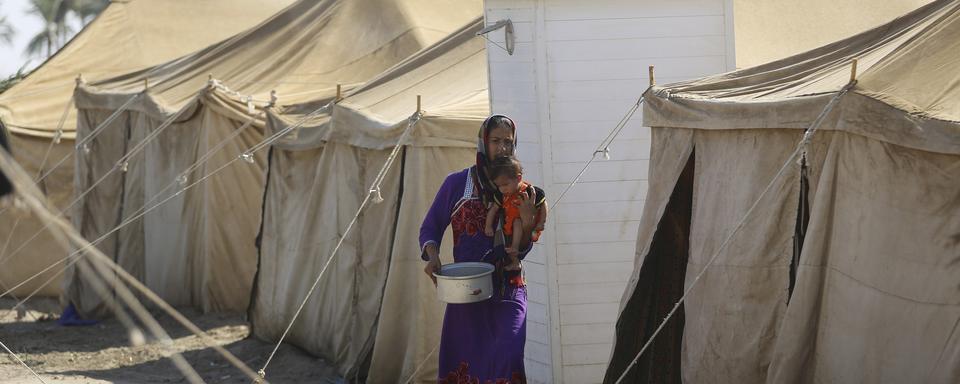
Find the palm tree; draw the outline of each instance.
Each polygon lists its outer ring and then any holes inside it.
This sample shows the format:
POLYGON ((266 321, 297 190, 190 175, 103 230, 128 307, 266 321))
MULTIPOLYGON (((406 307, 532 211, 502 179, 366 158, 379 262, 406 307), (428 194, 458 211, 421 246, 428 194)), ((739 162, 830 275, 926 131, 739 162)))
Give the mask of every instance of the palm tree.
POLYGON ((31 39, 27 47, 27 53, 31 56, 50 57, 63 45, 69 40, 73 33, 73 29, 67 23, 68 15, 74 15, 83 26, 110 4, 108 0, 30 0, 31 8, 28 12, 43 19, 45 28, 31 39))
POLYGON ((8 21, 5 16, 0 16, 0 42, 6 43, 8 45, 12 43, 12 39, 15 33, 13 28, 8 21))
POLYGON ((65 0, 65 4, 69 11, 79 18, 82 24, 85 25, 109 5, 110 0, 65 0))
POLYGON ((66 11, 63 7, 63 0, 31 0, 28 13, 40 17, 43 21, 44 25, 44 29, 32 38, 28 44, 27 49, 27 54, 36 57, 44 57, 49 58, 61 45, 69 29, 65 21, 66 11))

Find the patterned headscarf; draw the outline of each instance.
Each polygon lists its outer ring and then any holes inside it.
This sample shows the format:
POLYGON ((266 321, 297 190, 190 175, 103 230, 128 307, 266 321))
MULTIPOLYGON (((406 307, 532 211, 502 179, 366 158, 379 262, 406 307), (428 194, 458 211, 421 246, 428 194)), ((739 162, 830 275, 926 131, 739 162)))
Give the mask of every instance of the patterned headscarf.
POLYGON ((517 144, 516 141, 516 125, 513 120, 504 115, 495 114, 485 119, 478 134, 476 166, 476 170, 474 173, 474 184, 479 187, 480 194, 484 202, 498 201, 502 200, 502 196, 488 176, 487 168, 492 159, 488 157, 487 150, 489 142, 489 134, 495 129, 501 127, 509 127, 514 140, 514 144, 511 154, 515 156, 517 144))

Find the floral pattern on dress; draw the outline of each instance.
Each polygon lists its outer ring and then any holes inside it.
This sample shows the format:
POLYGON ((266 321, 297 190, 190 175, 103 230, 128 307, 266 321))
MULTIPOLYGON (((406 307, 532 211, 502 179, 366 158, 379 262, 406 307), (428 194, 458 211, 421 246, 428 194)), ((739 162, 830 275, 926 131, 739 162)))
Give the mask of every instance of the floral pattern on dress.
MULTIPOLYGON (((469 364, 465 362, 461 362, 458 368, 454 371, 448 373, 447 376, 438 380, 438 384, 480 384, 480 379, 469 374, 469 364)), ((487 380, 482 384, 527 384, 524 375, 515 371, 510 379, 504 378, 499 378, 495 380, 487 380)))
POLYGON ((463 205, 455 212, 451 218, 451 224, 453 232, 454 245, 458 245, 461 235, 472 236, 482 233, 485 225, 486 209, 482 201, 474 199, 463 201, 463 205))

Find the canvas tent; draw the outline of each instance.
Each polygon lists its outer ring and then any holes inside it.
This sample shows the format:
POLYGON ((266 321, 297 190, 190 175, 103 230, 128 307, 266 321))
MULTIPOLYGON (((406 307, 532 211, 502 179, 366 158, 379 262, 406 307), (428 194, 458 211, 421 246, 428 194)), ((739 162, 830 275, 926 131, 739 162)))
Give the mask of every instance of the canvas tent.
MULTIPOLYGON (((216 0, 194 1, 166 0, 115 0, 64 47, 19 83, 0 95, 0 120, 10 131, 14 157, 25 169, 35 175, 48 171, 73 151, 77 112, 70 101, 76 78, 80 73, 89 81, 100 80, 153 66, 203 48, 255 25, 289 4, 293 0, 216 0), (49 146, 62 118, 62 143, 49 146)), ((62 251, 45 232, 27 244, 20 244, 44 227, 23 212, 8 208, 0 217, 0 248, 10 238, 6 251, 10 257, 0 266, 0 281, 12 285, 42 269, 62 256, 62 251)), ((40 187, 58 207, 63 208, 72 200, 73 163, 66 161, 40 183, 40 187)), ((53 275, 48 274, 14 292, 20 296, 30 293, 53 275)), ((39 294, 56 297, 60 294, 61 284, 48 284, 39 294)))
MULTIPOLYGON (((445 39, 402 62, 357 89, 333 107, 332 113, 314 117, 272 147, 264 209, 262 244, 256 288, 250 314, 255 336, 268 340, 278 340, 370 188, 371 183, 408 125, 417 105, 416 95, 423 95, 424 116, 413 125, 412 134, 379 190, 384 202, 367 206, 286 340, 331 361, 348 377, 368 375, 366 383, 391 383, 407 379, 422 361, 427 364, 418 374, 418 382, 436 381, 436 355, 429 356, 438 342, 443 306, 436 298, 432 284, 423 275, 417 239, 421 219, 446 175, 467 166, 474 160, 476 131, 489 112, 485 42, 475 35, 484 25, 479 17, 445 39)), ((327 101, 322 99, 273 111, 268 124, 268 132, 279 132, 304 119, 304 113, 327 101)))
MULTIPOLYGON (((266 151, 254 152, 251 165, 234 159, 263 140, 263 110, 272 90, 278 92, 280 105, 333 98, 337 83, 348 87, 364 82, 416 52, 442 38, 479 13, 479 4, 456 1, 383 0, 362 2, 341 0, 314 1, 302 0, 289 6, 257 27, 198 52, 153 68, 77 88, 78 139, 92 138, 89 147, 78 152, 76 186, 81 191, 89 190, 73 219, 83 235, 93 240, 108 233, 99 247, 173 305, 194 305, 208 311, 243 311, 247 308, 257 262, 254 241, 260 221, 266 151), (135 218, 142 207, 167 198, 171 199, 142 218, 135 218), (174 184, 187 185, 204 182, 180 194, 174 184), (109 232, 128 217, 133 222, 114 233, 109 232), (118 118, 94 132, 112 114, 119 112, 118 118), (150 90, 143 94, 145 77, 150 90)), ((101 313, 105 302, 93 293, 75 269, 67 270, 67 297, 83 315, 101 313)))
POLYGON ((876 27, 931 2, 931 0, 864 1, 860 0, 809 0, 800 2, 789 0, 733 0, 736 67, 741 68, 751 67, 797 54, 876 27))
POLYGON ((621 302, 614 349, 604 382, 615 382, 677 300, 713 256, 717 256, 691 290, 681 308, 627 375, 625 382, 713 382, 717 383, 902 382, 960 383, 960 155, 960 59, 960 1, 937 1, 880 27, 827 46, 758 67, 652 89, 645 95, 644 124, 652 127, 650 187, 638 236, 635 271, 621 302), (850 61, 859 58, 859 79, 851 91, 841 96, 806 148, 805 171, 791 158, 806 129, 850 79, 850 61))

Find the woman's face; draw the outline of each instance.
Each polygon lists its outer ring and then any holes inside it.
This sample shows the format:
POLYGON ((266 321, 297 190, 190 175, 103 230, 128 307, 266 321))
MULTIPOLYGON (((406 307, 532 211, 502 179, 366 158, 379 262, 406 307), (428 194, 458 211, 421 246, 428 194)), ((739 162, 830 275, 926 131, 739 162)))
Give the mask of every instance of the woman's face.
POLYGON ((496 127, 488 134, 488 144, 487 153, 490 159, 512 155, 514 146, 514 138, 510 129, 503 127, 496 127))

